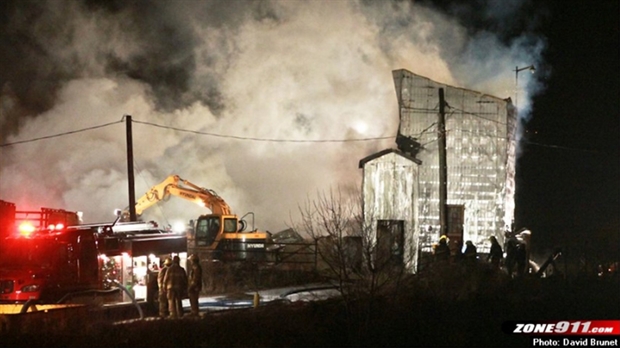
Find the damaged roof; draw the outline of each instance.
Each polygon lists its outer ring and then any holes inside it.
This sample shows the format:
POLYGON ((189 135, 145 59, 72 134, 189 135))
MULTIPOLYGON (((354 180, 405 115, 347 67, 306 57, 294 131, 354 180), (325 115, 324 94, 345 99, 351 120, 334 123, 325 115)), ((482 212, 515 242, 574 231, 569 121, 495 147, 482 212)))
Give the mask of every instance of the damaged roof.
POLYGON ((390 148, 378 152, 368 156, 360 160, 359 164, 359 168, 361 168, 368 162, 374 159, 379 158, 390 153, 394 153, 403 157, 418 164, 419 166, 423 162, 399 150, 391 148, 390 148))

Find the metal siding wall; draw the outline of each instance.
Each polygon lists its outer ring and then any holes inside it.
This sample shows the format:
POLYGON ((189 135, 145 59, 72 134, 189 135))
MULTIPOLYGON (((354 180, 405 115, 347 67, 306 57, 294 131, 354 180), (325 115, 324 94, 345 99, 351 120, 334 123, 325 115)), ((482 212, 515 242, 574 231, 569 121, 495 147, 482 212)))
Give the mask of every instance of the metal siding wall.
POLYGON ((465 206, 464 237, 480 244, 486 243, 491 234, 500 237, 505 225, 510 225, 514 215, 515 167, 515 116, 511 104, 501 99, 474 91, 441 84, 405 70, 395 70, 393 74, 399 100, 401 133, 416 138, 424 146, 417 157, 422 161, 419 174, 419 223, 423 231, 427 233, 427 227, 432 226, 433 232, 423 234, 424 243, 439 238, 439 188, 437 130, 436 125, 439 109, 438 88, 444 88, 445 99, 449 106, 446 110, 446 124, 448 179, 448 204, 461 204, 465 206))
POLYGON ((364 164, 363 193, 363 200, 366 223, 372 227, 373 239, 376 239, 376 230, 377 220, 403 220, 405 232, 405 259, 409 268, 413 273, 417 269, 418 247, 417 198, 417 184, 418 164, 394 153, 390 153, 372 160, 364 164))

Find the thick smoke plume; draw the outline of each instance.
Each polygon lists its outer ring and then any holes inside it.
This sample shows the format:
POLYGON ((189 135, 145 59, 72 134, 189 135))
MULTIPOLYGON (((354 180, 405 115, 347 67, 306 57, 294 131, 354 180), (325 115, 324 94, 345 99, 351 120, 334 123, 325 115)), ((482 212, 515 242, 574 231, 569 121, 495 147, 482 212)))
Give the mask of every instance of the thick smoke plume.
MULTIPOLYGON (((395 147, 393 138, 369 141, 351 141, 364 138, 396 137, 398 114, 391 70, 403 68, 443 83, 479 90, 505 99, 515 94, 514 66, 538 63, 545 42, 526 33, 506 39, 497 32, 467 27, 456 12, 405 1, 283 1, 4 1, 1 6, 0 48, 4 54, 0 64, 0 199, 16 203, 19 210, 47 207, 84 211, 84 222, 111 221, 114 208, 124 208, 128 205, 125 130, 122 115, 132 115, 137 197, 172 173, 221 194, 238 215, 253 211, 257 228, 274 232, 285 228, 298 216, 298 206, 314 194, 337 186, 356 191, 362 183, 358 160, 384 148, 395 147), (89 130, 31 142, 22 141, 84 129, 89 130), (259 141, 263 139, 303 141, 259 141), (322 140, 348 140, 328 143, 322 140)), ((177 197, 146 211, 143 218, 171 224, 191 219, 206 211, 177 197)), ((539 88, 531 77, 520 79, 519 107, 526 111, 531 91, 539 88)), ((487 21, 494 23, 490 11, 487 21)))

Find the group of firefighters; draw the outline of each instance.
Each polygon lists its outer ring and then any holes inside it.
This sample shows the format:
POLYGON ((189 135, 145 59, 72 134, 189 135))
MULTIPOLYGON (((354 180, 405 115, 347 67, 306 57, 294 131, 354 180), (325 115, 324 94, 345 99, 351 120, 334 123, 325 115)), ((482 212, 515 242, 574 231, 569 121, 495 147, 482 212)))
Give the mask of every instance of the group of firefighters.
POLYGON ((191 309, 191 316, 199 317, 198 297, 202 288, 202 269, 199 259, 194 253, 188 257, 189 264, 187 273, 180 265, 180 260, 179 256, 167 257, 164 262, 157 277, 157 282, 159 290, 159 313, 160 317, 164 318, 168 317, 173 318, 178 318, 184 315, 182 304, 182 299, 188 296, 191 309))
MULTIPOLYGON (((509 275, 521 276, 526 268, 527 258, 526 245, 515 238, 508 238, 505 246, 506 256, 504 259, 504 250, 494 235, 489 238, 491 244, 490 249, 485 261, 499 269, 503 266, 509 275)), ((445 262, 451 260, 458 261, 462 261, 467 265, 476 265, 478 258, 478 254, 476 246, 470 241, 466 242, 465 250, 461 251, 461 246, 457 245, 453 253, 448 244, 449 240, 446 235, 442 235, 438 243, 433 245, 433 252, 435 261, 440 262, 445 262)))

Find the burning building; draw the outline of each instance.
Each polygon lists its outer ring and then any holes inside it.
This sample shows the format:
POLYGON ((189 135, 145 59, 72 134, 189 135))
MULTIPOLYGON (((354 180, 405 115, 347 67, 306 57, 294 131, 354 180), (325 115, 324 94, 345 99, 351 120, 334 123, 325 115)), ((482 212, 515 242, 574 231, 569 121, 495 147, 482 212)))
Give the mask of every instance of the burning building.
POLYGON ((516 111, 510 99, 503 99, 471 90, 445 85, 402 69, 393 71, 393 75, 399 108, 399 130, 396 140, 399 150, 385 150, 360 161, 360 166, 363 170, 363 204, 367 222, 376 227, 378 244, 381 230, 389 231, 397 245, 393 250, 402 250, 409 261, 405 261, 413 270, 417 269, 417 257, 419 250, 438 240, 441 234, 456 235, 460 241, 471 240, 483 252, 491 235, 503 240, 503 231, 511 226, 514 215, 516 136, 516 111), (441 154, 440 147, 445 143, 445 203, 447 207, 445 232, 441 230, 440 200, 440 166, 441 154), (445 134, 444 142, 439 142, 440 134, 445 134), (439 89, 444 92, 440 103, 439 89), (439 122, 440 104, 443 117, 439 122))
POLYGON ((463 207, 462 235, 465 240, 471 240, 476 244, 483 244, 492 235, 503 237, 502 232, 512 224, 514 214, 516 139, 516 111, 509 98, 503 99, 471 90, 445 85, 402 69, 393 71, 393 75, 399 108, 399 134, 420 143, 414 156, 422 162, 419 172, 419 194, 418 198, 420 235, 422 243, 433 241, 446 231, 440 231, 440 155, 438 138, 439 88, 445 90, 445 145, 447 205, 463 207))

